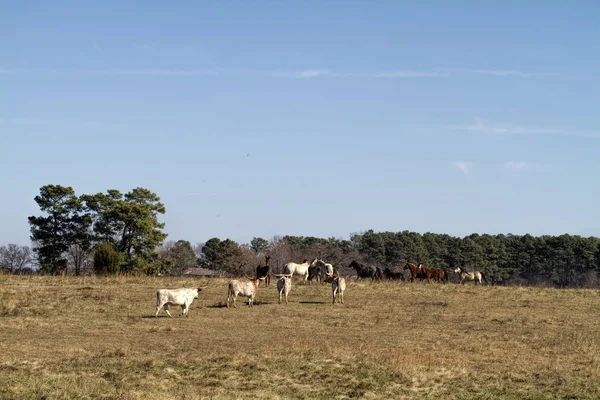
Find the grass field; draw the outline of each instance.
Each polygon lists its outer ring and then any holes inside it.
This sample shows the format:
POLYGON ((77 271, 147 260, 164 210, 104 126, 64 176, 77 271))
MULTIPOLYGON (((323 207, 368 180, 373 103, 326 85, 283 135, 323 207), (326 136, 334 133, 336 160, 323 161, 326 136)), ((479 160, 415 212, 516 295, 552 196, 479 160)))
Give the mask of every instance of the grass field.
MULTIPOLYGON (((284 399, 336 399, 353 398, 378 399, 416 398, 447 399, 600 399, 600 293, 596 290, 565 290, 524 287, 505 287, 356 282, 348 284, 344 305, 332 305, 330 285, 294 285, 288 305, 278 305, 275 285, 259 288, 258 305, 251 309, 239 302, 238 309, 226 309, 227 280, 212 280, 191 307, 189 318, 154 318, 156 288, 194 287, 205 284, 207 280, 127 277, 97 278, 0 276, 0 399, 284 399)), ((179 308, 171 307, 173 316, 180 314, 179 308)))

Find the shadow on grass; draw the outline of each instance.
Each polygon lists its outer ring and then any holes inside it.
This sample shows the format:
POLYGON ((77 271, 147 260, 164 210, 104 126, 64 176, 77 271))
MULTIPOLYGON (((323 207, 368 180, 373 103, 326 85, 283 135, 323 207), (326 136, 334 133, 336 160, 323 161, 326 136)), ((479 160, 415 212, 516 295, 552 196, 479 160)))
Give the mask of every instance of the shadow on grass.
MULTIPOLYGON (((227 304, 225 303, 220 302, 212 305, 206 306, 206 308, 214 309, 217 308, 227 308, 227 304)), ((269 304, 273 304, 275 303, 267 302, 263 302, 255 301, 253 306, 265 305, 269 304)), ((248 302, 237 302, 237 304, 238 308, 242 306, 244 307, 248 307, 248 302)), ((233 308, 233 306, 231 303, 231 308, 233 308)))
POLYGON ((303 304, 327 304, 327 302, 323 301, 301 301, 298 303, 303 304))

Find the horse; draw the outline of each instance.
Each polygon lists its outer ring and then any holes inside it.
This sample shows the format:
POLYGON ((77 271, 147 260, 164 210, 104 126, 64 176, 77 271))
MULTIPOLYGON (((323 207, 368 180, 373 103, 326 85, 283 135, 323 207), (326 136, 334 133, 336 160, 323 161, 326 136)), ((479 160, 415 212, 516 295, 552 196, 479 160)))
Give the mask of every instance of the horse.
POLYGON ((256 279, 261 279, 259 280, 264 281, 266 287, 267 286, 268 287, 270 282, 270 278, 272 274, 272 271, 270 265, 270 256, 266 256, 265 261, 265 265, 263 266, 260 265, 256 267, 256 279))
POLYGON ((398 280, 405 281, 405 278, 402 272, 394 272, 389 269, 390 268, 385 268, 385 270, 383 272, 383 276, 388 279, 391 280, 398 280))
POLYGON ((288 263, 284 266, 284 274, 291 275, 293 276, 295 274, 304 276, 304 280, 308 280, 309 273, 308 268, 315 265, 317 258, 316 258, 311 262, 305 259, 303 263, 300 264, 292 262, 288 263))
POLYGON ((436 281, 440 281, 447 284, 448 280, 447 272, 443 269, 434 268, 428 269, 425 265, 421 263, 418 268, 418 270, 422 271, 430 284, 432 279, 436 281))
POLYGON ((334 271, 332 264, 326 263, 320 259, 317 260, 317 265, 320 269, 320 275, 321 283, 325 281, 326 277, 331 277, 334 271))
POLYGON ((308 276, 307 280, 312 283, 313 279, 317 279, 316 280, 318 284, 321 280, 321 267, 318 265, 312 265, 308 267, 308 276))
POLYGON ((466 281, 474 281, 475 284, 479 283, 481 286, 482 282, 482 278, 484 280, 487 285, 488 282, 483 273, 478 271, 470 272, 466 272, 462 267, 458 266, 455 270, 455 274, 456 273, 460 275, 461 279, 460 283, 462 284, 466 281))
POLYGON ((352 268, 356 270, 357 274, 357 280, 361 278, 370 278, 374 281, 376 279, 381 280, 383 276, 383 270, 379 267, 371 266, 367 266, 354 260, 348 265, 348 268, 352 268))
POLYGON ((424 271, 420 270, 416 265, 411 263, 407 263, 404 268, 404 270, 408 269, 411 273, 411 277, 409 281, 412 282, 417 278, 421 280, 422 282, 422 280, 427 278, 424 273, 424 271))

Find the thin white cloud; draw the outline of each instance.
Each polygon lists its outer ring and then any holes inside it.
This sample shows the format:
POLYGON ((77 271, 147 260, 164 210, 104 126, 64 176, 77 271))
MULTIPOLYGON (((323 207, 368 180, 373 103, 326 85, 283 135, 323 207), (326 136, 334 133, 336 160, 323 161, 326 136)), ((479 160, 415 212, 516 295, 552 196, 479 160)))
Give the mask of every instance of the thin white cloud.
POLYGON ((329 70, 323 69, 308 69, 310 70, 305 70, 294 73, 291 75, 295 75, 300 78, 313 78, 325 76, 329 76, 331 74, 329 70))
POLYGON ((523 126, 513 125, 505 125, 490 123, 480 118, 475 118, 473 124, 469 125, 455 126, 454 129, 459 130, 485 133, 489 134, 502 135, 555 135, 570 136, 585 137, 600 138, 600 132, 591 132, 551 128, 543 128, 523 126))
POLYGON ((115 130, 123 128, 121 125, 113 123, 101 121, 66 119, 47 119, 23 117, 19 118, 0 118, 0 125, 26 126, 33 127, 57 127, 68 128, 87 129, 110 130, 115 130))
MULTIPOLYGON (((455 76, 452 72, 402 70, 363 72, 339 72, 321 68, 296 70, 256 70, 240 68, 187 69, 169 68, 165 69, 155 68, 148 68, 128 69, 116 68, 101 70, 63 69, 26 69, 0 68, 0 74, 22 73, 22 72, 42 74, 67 74, 71 73, 82 74, 157 76, 199 76, 219 74, 230 75, 268 76, 277 78, 300 79, 315 79, 319 78, 344 79, 403 79, 426 78, 441 78, 455 76)), ((529 76, 517 71, 491 70, 465 70, 471 73, 482 73, 499 76, 529 76)), ((152 46, 133 44, 134 49, 142 51, 156 51, 152 46)), ((97 52, 104 52, 97 42, 92 42, 93 46, 97 52)), ((185 46, 182 51, 193 51, 193 47, 185 46)), ((467 128, 473 130, 473 125, 467 128)))
POLYGON ((312 78, 322 78, 326 77, 331 78, 361 78, 374 79, 397 78, 444 77, 449 76, 446 74, 427 71, 393 71, 371 72, 337 72, 326 69, 306 69, 306 70, 279 72, 273 72, 268 74, 276 77, 297 78, 301 78, 305 79, 312 78))
POLYGON ((0 67, 0 74, 12 74, 24 72, 26 71, 23 69, 8 68, 4 68, 0 67))
POLYGON ((516 170, 532 169, 541 167, 539 163, 534 163, 522 161, 509 161, 503 164, 505 169, 516 170))
POLYGON ((468 72, 479 74, 489 75, 493 76, 510 77, 528 77, 532 74, 513 70, 479 69, 469 69, 468 72))
POLYGON ((405 78, 434 77, 446 77, 449 75, 443 73, 423 71, 383 71, 385 72, 363 73, 344 73, 334 74, 335 77, 362 78, 405 78))
POLYGON ((474 166, 474 163, 465 161, 455 161, 451 163, 452 166, 458 169, 466 176, 467 176, 474 166))
POLYGON ((213 75, 217 73, 217 70, 207 69, 191 69, 187 70, 183 69, 111 69, 107 70, 95 70, 87 71, 83 70, 77 72, 83 73, 118 76, 121 75, 135 76, 180 77, 189 77, 213 75))

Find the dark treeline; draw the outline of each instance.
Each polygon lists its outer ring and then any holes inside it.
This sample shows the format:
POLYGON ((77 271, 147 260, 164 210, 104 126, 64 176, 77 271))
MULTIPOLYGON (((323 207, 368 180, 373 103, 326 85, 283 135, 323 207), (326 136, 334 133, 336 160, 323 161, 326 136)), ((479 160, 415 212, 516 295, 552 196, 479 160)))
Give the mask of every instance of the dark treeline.
POLYGON ((353 259, 401 271, 407 262, 446 269, 451 277, 456 267, 482 271, 493 284, 540 284, 561 287, 600 287, 600 238, 571 235, 550 236, 473 234, 463 238, 442 234, 408 232, 375 232, 371 230, 351 235, 349 239, 285 236, 278 236, 268 240, 256 236, 249 244, 241 244, 229 239, 213 238, 194 246, 187 240, 165 241, 164 224, 157 220, 166 210, 157 195, 144 188, 136 188, 125 194, 115 190, 89 195, 76 196, 73 188, 46 184, 35 199, 44 215, 28 217, 33 248, 11 244, 0 247, 0 270, 10 273, 30 273, 34 271, 53 274, 67 272, 77 275, 85 273, 103 273, 164 274, 179 275, 190 268, 199 267, 223 271, 233 275, 252 275, 255 268, 263 263, 266 255, 270 255, 272 267, 278 272, 288 262, 320 257, 345 273, 352 273, 345 268, 353 259))

